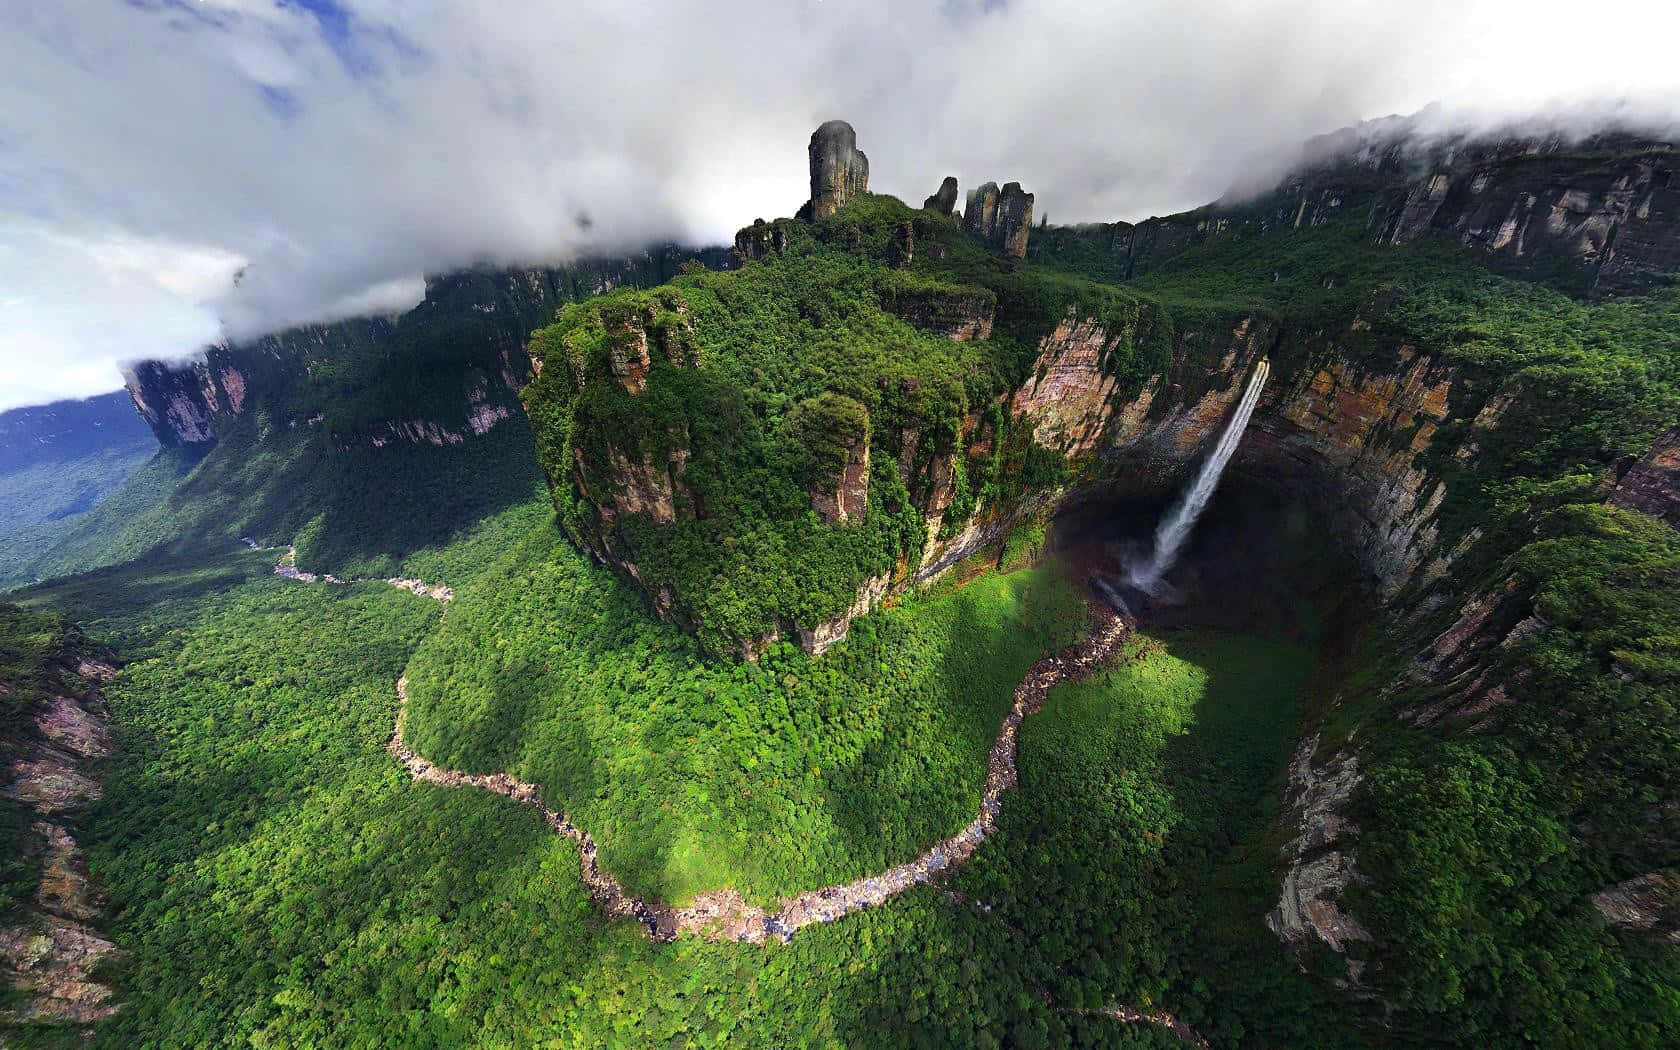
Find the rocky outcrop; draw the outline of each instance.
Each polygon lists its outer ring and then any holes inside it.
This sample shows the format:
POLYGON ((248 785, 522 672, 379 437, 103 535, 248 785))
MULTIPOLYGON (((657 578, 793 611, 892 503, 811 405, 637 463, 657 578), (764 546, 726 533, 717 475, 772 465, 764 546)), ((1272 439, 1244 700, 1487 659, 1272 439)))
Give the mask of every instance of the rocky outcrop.
POLYGON ((617 448, 608 448, 608 462, 615 485, 600 507, 603 517, 609 522, 618 517, 633 514, 645 514, 656 524, 672 524, 678 517, 676 492, 687 457, 685 448, 679 447, 659 463, 651 450, 633 460, 617 448))
POLYGON ((808 149, 810 174, 811 196, 807 206, 809 219, 821 219, 833 214, 853 198, 868 191, 868 161, 866 156, 856 148, 856 133, 850 124, 842 120, 831 120, 820 126, 812 135, 808 149))
POLYGON ((1590 901, 1608 923, 1619 928, 1660 938, 1671 943, 1680 944, 1680 876, 1670 870, 1645 873, 1591 895, 1590 901))
POLYGON ((646 328, 634 318, 624 317, 610 321, 607 335, 610 365, 613 373, 631 395, 640 394, 644 388, 646 376, 651 364, 646 328))
MULTIPOLYGON (((1503 267, 1528 275, 1548 275, 1572 291, 1599 296, 1625 295, 1647 288, 1655 278, 1680 269, 1680 246, 1672 235, 1680 223, 1680 185, 1675 185, 1676 156, 1672 150, 1629 142, 1627 155, 1605 164, 1577 157, 1550 157, 1546 143, 1501 144, 1470 148, 1430 164, 1434 170, 1412 181, 1403 194, 1393 190, 1373 207, 1371 227, 1378 243, 1400 243, 1430 233, 1443 233, 1487 253, 1503 267)), ((1400 160, 1386 157, 1376 167, 1388 171, 1400 160)))
MULTIPOLYGON (((1453 623, 1441 632, 1414 661, 1417 677, 1436 686, 1427 698, 1400 710, 1400 718, 1422 727, 1445 722, 1459 722, 1474 731, 1487 728, 1491 711, 1518 698, 1512 695, 1527 675, 1520 669, 1509 675, 1498 674, 1499 658, 1526 640, 1550 628, 1549 622, 1536 611, 1533 601, 1514 576, 1467 598, 1453 623)), ((1459 551, 1480 536, 1477 532, 1459 544, 1459 551)))
POLYGON ((841 615, 810 628, 799 630, 799 641, 802 649, 815 656, 819 656, 846 637, 852 620, 868 614, 882 602, 892 581, 891 573, 870 578, 859 588, 857 600, 841 615))
MULTIPOLYGON (((1128 333, 1107 331, 1096 321, 1071 312, 1039 344, 1039 355, 1030 379, 1013 393, 1011 413, 1031 423, 1037 443, 1076 458, 1092 452, 1103 438, 1111 420, 1114 399, 1118 389, 1117 379, 1103 369, 1103 361, 1128 333)), ((1147 412, 1148 400, 1141 407, 1147 412)))
MULTIPOLYGON (((172 367, 160 361, 141 361, 125 367, 125 384, 136 410, 164 446, 176 448, 208 448, 215 440, 214 422, 224 403, 217 388, 213 372, 205 361, 172 367)), ((241 381, 241 406, 243 402, 243 385, 241 381)))
POLYGON ((1026 257, 1032 225, 1033 194, 1025 193, 1018 182, 1007 183, 1000 191, 996 183, 988 182, 971 192, 967 200, 963 220, 963 229, 1001 251, 1007 258, 1022 259, 1026 257))
POLYGON ((916 242, 915 223, 908 221, 895 224, 887 252, 887 260, 889 265, 896 269, 908 270, 914 262, 916 242))
POLYGON ((955 177, 947 176, 943 180, 939 190, 924 201, 924 208, 948 217, 952 215, 958 198, 958 182, 955 177))
POLYGON ((1680 529, 1680 427, 1674 427, 1659 437, 1649 452, 1626 469, 1610 488, 1609 502, 1659 518, 1680 529))
MULTIPOLYGON (((1361 778, 1356 751, 1341 748, 1322 762, 1315 760, 1319 741, 1316 735, 1302 742, 1291 761, 1286 801, 1296 835, 1282 850, 1287 866, 1278 906, 1265 917, 1269 929, 1296 949, 1315 939, 1344 956, 1351 942, 1370 942, 1372 936, 1341 905, 1348 887, 1362 881, 1349 848, 1359 828, 1342 815, 1361 778)), ((1345 977, 1337 982, 1343 987, 1358 984, 1364 964, 1357 959, 1347 958, 1345 977)))
POLYGON ((985 289, 955 288, 945 290, 921 288, 883 294, 883 301, 886 308, 915 327, 941 335, 954 341, 986 340, 990 338, 993 330, 996 308, 996 295, 985 289))
POLYGON ((1148 274, 1197 243, 1242 232, 1293 231, 1338 222, 1358 224, 1376 244, 1400 244, 1426 236, 1445 236, 1479 251, 1494 268, 1592 298, 1636 294, 1662 282, 1680 269, 1680 155, 1674 144, 1627 134, 1604 134, 1580 142, 1558 135, 1420 137, 1404 122, 1366 125, 1309 142, 1300 165, 1274 188, 1255 197, 1234 193, 1218 203, 1186 213, 1143 221, 1050 229, 1035 237, 1032 257, 1048 263, 1077 254, 1089 270, 1093 256, 1110 260, 1106 275, 1124 280, 1148 274))
POLYGON ((812 508, 827 525, 838 525, 862 519, 867 510, 870 453, 866 414, 862 428, 853 430, 839 439, 843 458, 834 476, 819 479, 810 492, 812 508))
POLYGON ((785 253, 788 246, 788 229, 785 219, 768 224, 760 217, 749 226, 737 231, 731 256, 732 265, 737 268, 750 262, 785 253))
POLYGON ((116 1011, 111 988, 94 978, 95 969, 119 951, 91 925, 99 916, 105 901, 91 880, 73 829, 76 815, 83 806, 102 797, 96 766, 111 750, 105 705, 98 686, 116 674, 112 665, 82 655, 55 669, 48 680, 58 685, 32 707, 27 727, 7 727, 8 770, 1 794, 28 807, 37 817, 31 827, 42 870, 30 905, 16 924, 0 928, 0 975, 19 997, 0 1016, 0 1023, 88 1025, 116 1011))

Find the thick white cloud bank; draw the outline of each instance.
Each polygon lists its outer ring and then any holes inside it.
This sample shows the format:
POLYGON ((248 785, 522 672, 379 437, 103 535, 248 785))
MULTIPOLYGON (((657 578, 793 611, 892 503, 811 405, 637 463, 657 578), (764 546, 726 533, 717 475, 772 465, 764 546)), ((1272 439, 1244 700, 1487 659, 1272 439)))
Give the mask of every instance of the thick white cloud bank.
POLYGON ((1306 136, 1439 100, 1449 112, 1494 117, 1629 100, 1643 111, 1680 112, 1680 7, 1669 0, 1625 0, 1599 20, 1575 3, 1517 0, 1392 3, 1387 0, 1000 0, 719 0, 715 3, 521 0, 0 0, 0 408, 113 388, 119 359, 182 356, 221 334, 243 337, 301 321, 404 308, 419 298, 419 274, 477 263, 547 262, 659 240, 721 242, 753 217, 792 213, 806 195, 805 138, 825 118, 850 119, 871 159, 872 188, 918 201, 952 173, 965 185, 1018 178, 1055 222, 1144 217, 1206 202, 1306 136))

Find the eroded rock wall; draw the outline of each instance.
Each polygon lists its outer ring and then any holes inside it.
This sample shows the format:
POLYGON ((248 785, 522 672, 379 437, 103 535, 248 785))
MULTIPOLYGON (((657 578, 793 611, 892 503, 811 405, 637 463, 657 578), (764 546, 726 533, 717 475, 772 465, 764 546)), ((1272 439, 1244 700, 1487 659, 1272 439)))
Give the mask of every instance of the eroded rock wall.
POLYGON ((821 219, 833 214, 854 197, 867 192, 869 171, 867 158, 856 146, 856 133, 850 124, 842 120, 832 120, 821 125, 813 134, 808 148, 810 171, 811 196, 809 204, 811 219, 821 219))
POLYGON ((1558 137, 1420 142, 1400 133, 1389 139, 1358 136, 1351 130, 1309 143, 1307 160, 1273 190, 1246 198, 1237 193, 1214 205, 1146 221, 1050 229, 1035 236, 1030 255, 1042 262, 1075 259, 1118 280, 1144 276, 1195 245, 1224 236, 1307 229, 1340 220, 1358 225, 1375 244, 1401 244, 1427 235, 1452 238, 1481 253, 1493 268, 1597 298, 1643 293, 1680 269, 1680 152, 1674 144, 1628 135, 1604 135, 1577 144, 1558 137))
MULTIPOLYGON (((1421 570, 1445 571, 1433 514, 1446 494, 1444 483, 1422 463, 1447 417, 1456 374, 1410 346, 1394 346, 1386 354, 1337 354, 1336 343, 1364 339, 1357 321, 1308 353, 1289 356, 1317 362, 1301 368, 1275 368, 1230 468, 1299 494, 1332 519, 1383 593, 1394 593, 1421 570)), ((1070 316, 1043 342, 1030 379, 1012 396, 1011 411, 1032 425, 1038 443, 1062 451, 1073 464, 1096 457, 1084 476, 1115 497, 1162 498, 1171 494, 1225 426, 1256 362, 1288 337, 1273 319, 1251 315, 1188 329, 1180 334, 1180 354, 1209 362, 1204 371, 1154 375, 1137 390, 1124 390, 1104 362, 1127 333, 1106 331, 1093 319, 1070 316)))
POLYGON ((559 306, 626 286, 649 287, 668 281, 690 258, 715 268, 728 262, 723 249, 688 250, 665 246, 621 258, 582 260, 564 267, 464 271, 428 278, 424 300, 402 315, 302 326, 245 341, 211 344, 187 362, 137 361, 125 367, 125 384, 138 413, 166 447, 209 450, 221 429, 250 412, 266 397, 286 406, 279 421, 294 427, 331 425, 324 413, 295 410, 316 392, 324 399, 342 397, 346 362, 361 362, 365 386, 376 391, 381 367, 403 368, 418 354, 428 354, 441 388, 458 391, 460 409, 446 418, 378 415, 332 436, 336 445, 380 448, 395 443, 452 445, 486 432, 512 415, 531 368, 524 344, 533 329, 551 320, 559 306), (324 375, 319 392, 314 389, 317 371, 324 375))
POLYGON ((1680 529, 1680 427, 1674 427, 1659 437, 1649 452, 1627 468, 1613 484, 1609 497, 1611 503, 1648 514, 1680 529))
POLYGON ((6 769, 0 794, 29 808, 37 818, 30 827, 42 870, 32 898, 15 923, 0 928, 0 975, 18 997, 0 1013, 0 1023, 88 1025, 116 1011, 112 988, 95 977, 97 967, 120 953, 92 924, 103 910, 104 898, 90 877, 78 840, 75 822, 80 809, 102 797, 97 765, 111 752, 107 711, 98 687, 115 675, 115 667, 99 660, 82 657, 55 670, 61 689, 35 705, 27 726, 9 727, 4 742, 6 769))
POLYGON ((1297 949, 1315 940, 1344 957, 1345 971, 1336 981, 1343 988, 1358 984, 1365 964, 1345 955, 1353 942, 1371 942, 1371 935, 1343 905, 1348 889, 1364 882, 1350 847, 1359 830, 1344 813, 1362 778, 1357 752, 1350 747, 1336 749, 1326 756, 1318 756, 1319 739, 1317 734, 1301 742, 1291 761, 1285 797, 1286 823, 1295 834, 1281 852, 1286 865, 1278 905, 1265 918, 1271 932, 1297 949))
POLYGON ((1029 239, 1032 229, 1033 195, 1024 191, 1018 182, 1007 183, 1000 190, 996 183, 986 182, 969 194, 963 218, 963 229, 1000 251, 1007 258, 1024 259, 1027 254, 1029 239))

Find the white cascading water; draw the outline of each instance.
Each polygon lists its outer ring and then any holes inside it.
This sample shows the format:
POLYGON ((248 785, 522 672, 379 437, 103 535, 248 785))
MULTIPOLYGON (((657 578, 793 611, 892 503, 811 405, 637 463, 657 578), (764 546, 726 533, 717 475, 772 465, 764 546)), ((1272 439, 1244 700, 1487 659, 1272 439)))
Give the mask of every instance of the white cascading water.
POLYGON ((1258 362, 1234 415, 1190 486, 1157 528, 1153 552, 1148 558, 1133 563, 1128 569, 1128 582, 1134 587, 1150 595, 1160 594, 1162 577, 1173 567, 1196 521, 1213 495, 1225 467, 1240 441, 1269 373, 1269 360, 1263 359, 1258 362))

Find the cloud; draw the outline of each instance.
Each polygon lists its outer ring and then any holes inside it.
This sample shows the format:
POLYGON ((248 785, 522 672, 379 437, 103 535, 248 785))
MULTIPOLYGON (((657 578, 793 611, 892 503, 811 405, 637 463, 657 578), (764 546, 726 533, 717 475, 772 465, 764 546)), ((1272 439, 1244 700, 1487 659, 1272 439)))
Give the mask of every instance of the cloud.
POLYGON ((222 330, 238 338, 299 321, 403 306, 421 274, 472 264, 551 261, 663 239, 719 242, 752 217, 791 213, 806 195, 804 139, 823 118, 849 118, 871 160, 872 188, 918 201, 952 173, 967 187, 987 179, 1020 179, 1055 222, 1146 217, 1214 199, 1269 154, 1362 118, 1416 110, 1435 99, 1477 120, 1625 97, 1670 113, 1680 108, 1680 69, 1669 59, 1680 12, 1658 0, 1619 3, 1611 26, 1582 20, 1578 5, 1549 2, 1331 0, 1137 0, 1124 6, 1090 0, 746 0, 714 4, 401 0, 0 0, 0 390, 0 407, 115 386, 113 359, 184 354, 222 330))

